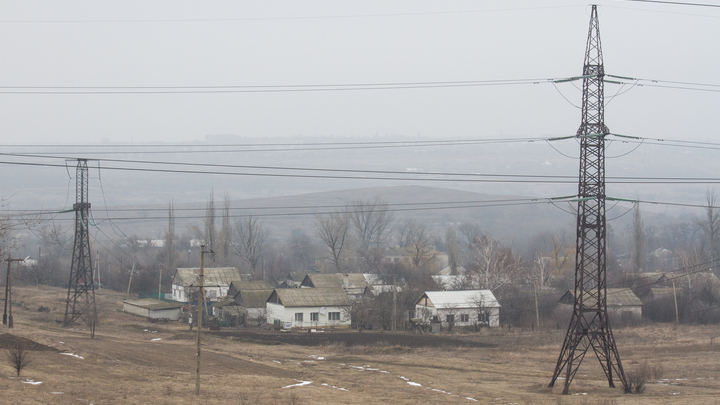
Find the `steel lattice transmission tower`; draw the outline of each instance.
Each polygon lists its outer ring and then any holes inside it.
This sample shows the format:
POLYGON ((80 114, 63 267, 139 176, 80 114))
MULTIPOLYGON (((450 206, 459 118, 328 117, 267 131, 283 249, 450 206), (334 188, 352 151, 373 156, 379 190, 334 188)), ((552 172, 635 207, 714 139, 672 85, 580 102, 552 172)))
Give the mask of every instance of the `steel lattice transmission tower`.
POLYGON ((565 378, 563 394, 567 394, 570 385, 587 352, 592 349, 599 361, 611 387, 614 387, 613 372, 625 388, 627 382, 608 320, 606 294, 606 243, 605 170, 605 136, 610 132, 604 123, 604 70, 596 5, 593 4, 584 62, 583 79, 582 121, 576 135, 581 144, 578 200, 574 305, 572 316, 549 388, 553 386, 560 375, 565 369, 565 378))
POLYGON ((93 328, 96 320, 96 310, 94 284, 89 235, 89 210, 91 205, 88 201, 88 168, 86 159, 78 159, 76 171, 76 202, 73 207, 75 212, 75 235, 71 268, 64 321, 64 325, 67 326, 83 317, 90 321, 93 328))

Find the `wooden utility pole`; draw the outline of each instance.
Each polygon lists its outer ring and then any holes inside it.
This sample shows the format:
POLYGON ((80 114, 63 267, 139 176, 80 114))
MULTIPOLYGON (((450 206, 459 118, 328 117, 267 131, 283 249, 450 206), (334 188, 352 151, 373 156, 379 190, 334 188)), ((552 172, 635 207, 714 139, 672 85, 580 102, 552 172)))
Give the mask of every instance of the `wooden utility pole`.
POLYGON ((100 261, 99 250, 96 250, 96 259, 95 263, 96 271, 96 276, 95 280, 97 280, 98 285, 98 289, 100 289, 102 288, 100 278, 99 268, 100 266, 100 261))
POLYGON ((540 327, 540 323, 539 308, 538 303, 537 284, 536 282, 534 288, 535 301, 536 317, 536 321, 538 326, 538 330, 540 327))
POLYGON ((198 299, 197 332, 197 342, 196 365, 195 395, 198 396, 200 392, 200 377, 201 355, 201 341, 202 319, 202 308, 204 301, 204 261, 205 245, 201 245, 201 253, 198 286, 198 299))
POLYGON ((676 315, 676 323, 680 324, 679 323, 679 317, 677 301, 677 297, 674 279, 672 279, 673 290, 674 300, 675 309, 676 315))
POLYGON ((398 276, 394 275, 393 280, 393 301, 392 322, 392 331, 396 331, 397 311, 397 277, 398 276))
POLYGON ((12 283, 11 270, 11 263, 14 261, 18 262, 24 259, 12 259, 10 253, 7 260, 8 265, 6 277, 6 281, 5 298, 3 320, 3 325, 8 325, 8 328, 13 328, 12 306, 11 299, 11 287, 12 283))
POLYGON ((159 273, 159 277, 158 296, 158 300, 161 300, 162 298, 161 291, 162 277, 162 273, 163 267, 164 266, 160 265, 159 273))
POLYGON ((132 280, 134 273, 135 266, 136 262, 136 255, 133 259, 133 265, 132 265, 130 277, 126 294, 125 299, 126 300, 128 299, 130 291, 132 280))

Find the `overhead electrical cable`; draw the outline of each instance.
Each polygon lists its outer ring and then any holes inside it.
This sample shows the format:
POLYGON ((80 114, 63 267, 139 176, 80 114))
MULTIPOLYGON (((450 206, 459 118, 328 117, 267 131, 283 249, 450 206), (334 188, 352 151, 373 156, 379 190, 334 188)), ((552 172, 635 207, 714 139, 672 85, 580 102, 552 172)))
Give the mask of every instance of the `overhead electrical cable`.
POLYGON ((37 95, 91 95, 106 94, 111 95, 134 94, 207 94, 230 93, 282 93, 305 92, 350 91, 418 89, 441 88, 476 87, 518 85, 532 85, 544 83, 551 83, 557 79, 547 78, 539 79, 513 79, 449 81, 406 82, 366 83, 329 84, 271 85, 230 85, 186 86, 0 86, 0 94, 37 95))

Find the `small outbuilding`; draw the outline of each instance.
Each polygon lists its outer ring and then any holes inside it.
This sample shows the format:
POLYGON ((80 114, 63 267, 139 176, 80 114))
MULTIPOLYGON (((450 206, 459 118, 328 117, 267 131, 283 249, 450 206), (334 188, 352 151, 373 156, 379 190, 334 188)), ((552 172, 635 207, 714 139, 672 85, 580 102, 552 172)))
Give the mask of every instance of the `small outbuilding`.
MULTIPOLYGON (((607 288, 606 299, 607 310, 610 317, 616 316, 622 319, 640 319, 642 316, 642 302, 634 292, 629 288, 607 288)), ((559 300, 560 304, 569 306, 571 310, 574 304, 574 291, 568 290, 559 300)))
POLYGON ((170 302, 147 298, 149 299, 129 300, 123 302, 123 311, 129 313, 151 319, 163 319, 178 320, 181 316, 181 308, 183 304, 178 302, 170 302))
POLYGON ((350 299, 360 299, 365 295, 368 284, 364 275, 360 273, 331 273, 329 274, 307 274, 300 286, 302 288, 342 288, 350 299))
POLYGON ((480 326, 499 327, 500 305, 490 290, 463 290, 461 291, 426 291, 416 303, 415 317, 422 319, 424 323, 430 323, 435 317, 439 320, 444 328, 455 326, 480 326))
POLYGON ((350 326, 351 321, 350 310, 352 305, 345 291, 341 288, 299 288, 295 289, 275 289, 271 294, 266 303, 267 313, 267 322, 272 325, 276 320, 284 324, 289 323, 295 327, 306 327, 310 328, 332 326, 350 326))

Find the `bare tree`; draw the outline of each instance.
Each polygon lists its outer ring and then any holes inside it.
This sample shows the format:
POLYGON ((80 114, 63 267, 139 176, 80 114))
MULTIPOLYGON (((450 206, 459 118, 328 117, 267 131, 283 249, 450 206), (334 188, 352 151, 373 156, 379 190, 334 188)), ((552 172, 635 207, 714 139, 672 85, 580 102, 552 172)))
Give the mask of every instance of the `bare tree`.
POLYGON ((214 251, 215 245, 217 241, 217 232, 215 223, 216 217, 216 212, 214 200, 214 191, 212 191, 210 195, 210 199, 207 204, 204 218, 202 228, 196 225, 190 225, 189 228, 194 237, 201 240, 205 245, 208 251, 214 251))
POLYGON ((378 199, 371 201, 356 201, 351 203, 348 207, 348 212, 354 233, 357 239, 358 246, 356 250, 362 262, 361 265, 365 271, 379 267, 382 256, 381 248, 386 244, 391 234, 394 217, 393 213, 389 211, 387 204, 378 199))
POLYGON ((216 233, 216 227, 215 222, 216 216, 216 212, 214 200, 214 191, 211 191, 210 199, 207 205, 205 219, 204 218, 205 240, 206 248, 210 251, 214 251, 217 236, 216 233))
POLYGON ((465 243, 467 247, 473 244, 476 238, 482 237, 482 231, 480 227, 477 223, 462 223, 459 227, 459 231, 465 238, 465 243))
POLYGON ((16 338, 7 350, 6 354, 6 358, 16 372, 17 376, 19 377, 21 372, 26 366, 30 364, 32 360, 30 354, 30 346, 26 339, 16 338))
POLYGON ((348 237, 350 222, 347 211, 343 211, 325 215, 316 215, 314 223, 317 231, 316 234, 325 244, 329 248, 331 256, 331 260, 336 272, 343 272, 345 268, 344 264, 344 260, 346 253, 346 243, 348 237))
POLYGON ((175 230, 175 222, 174 207, 172 201, 168 207, 168 227, 165 234, 164 246, 166 263, 168 271, 172 271, 175 266, 175 257, 174 257, 176 241, 175 230))
POLYGON ((645 231, 639 208, 639 204, 636 204, 633 213, 631 255, 631 267, 634 272, 640 272, 644 267, 646 250, 645 239, 645 231))
POLYGON ((412 259, 414 269, 423 269, 434 262, 437 257, 437 252, 432 244, 433 236, 423 224, 419 223, 413 219, 404 221, 399 228, 404 231, 401 234, 402 246, 409 252, 412 259))
POLYGON ((451 275, 455 275, 458 273, 459 261, 461 261, 461 257, 460 248, 457 241, 457 235, 455 229, 449 226, 446 233, 446 240, 448 259, 448 263, 451 271, 451 275))
POLYGON ((221 263, 226 265, 230 263, 230 259, 232 252, 233 234, 234 234, 230 218, 230 202, 228 194, 226 192, 223 201, 222 221, 222 225, 219 237, 219 254, 221 263))
POLYGON ((718 246, 720 243, 720 207, 718 207, 719 200, 717 192, 711 189, 707 193, 706 200, 707 202, 705 216, 702 220, 697 220, 697 223, 703 231, 705 237, 706 247, 705 251, 710 264, 711 269, 717 267, 714 261, 720 257, 720 246, 718 246))
POLYGON ((243 219, 235 221, 236 229, 238 236, 236 250, 239 255, 249 266, 252 273, 256 272, 268 243, 269 236, 269 232, 263 228, 263 222, 257 218, 252 216, 248 216, 243 219))
POLYGON ((488 235, 484 235, 480 238, 477 238, 473 244, 473 252, 471 266, 472 272, 478 275, 478 280, 480 288, 494 291, 505 285, 510 284, 516 280, 523 267, 522 259, 513 257, 512 252, 509 248, 502 247, 499 242, 488 235))

